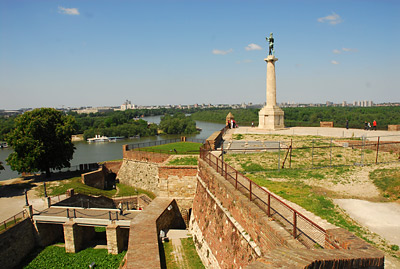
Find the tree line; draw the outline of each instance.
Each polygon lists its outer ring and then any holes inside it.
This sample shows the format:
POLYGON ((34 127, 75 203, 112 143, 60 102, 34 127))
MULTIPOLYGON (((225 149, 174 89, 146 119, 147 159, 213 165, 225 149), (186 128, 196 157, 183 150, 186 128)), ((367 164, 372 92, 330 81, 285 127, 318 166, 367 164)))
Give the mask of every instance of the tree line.
MULTIPOLYGON (((315 127, 319 126, 321 121, 332 121, 335 127, 346 127, 346 120, 349 120, 349 128, 356 128, 363 129, 365 121, 372 123, 375 119, 378 123, 377 128, 383 130, 387 130, 387 126, 393 124, 400 124, 400 107, 390 106, 392 107, 291 107, 283 108, 285 114, 284 118, 286 127, 302 126, 309 127, 315 127)), ((258 125, 258 115, 259 109, 215 109, 211 110, 204 110, 193 113, 192 118, 196 120, 213 122, 218 123, 225 123, 226 117, 230 111, 233 115, 238 125, 250 126, 253 121, 256 126, 258 125)))

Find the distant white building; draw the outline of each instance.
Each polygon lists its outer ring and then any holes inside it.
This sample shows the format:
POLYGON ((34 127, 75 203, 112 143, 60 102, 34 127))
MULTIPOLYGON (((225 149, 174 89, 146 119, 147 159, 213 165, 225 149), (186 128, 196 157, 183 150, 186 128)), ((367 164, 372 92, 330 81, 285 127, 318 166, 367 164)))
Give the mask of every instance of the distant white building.
POLYGON ((130 109, 135 109, 135 105, 130 102, 132 101, 127 100, 121 105, 120 110, 123 111, 130 109))

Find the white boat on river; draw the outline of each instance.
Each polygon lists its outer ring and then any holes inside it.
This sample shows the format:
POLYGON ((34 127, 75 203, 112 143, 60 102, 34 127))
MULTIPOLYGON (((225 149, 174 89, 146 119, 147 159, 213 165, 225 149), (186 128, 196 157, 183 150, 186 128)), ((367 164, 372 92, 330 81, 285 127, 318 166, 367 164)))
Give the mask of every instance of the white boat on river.
POLYGON ((101 142, 109 142, 109 138, 107 136, 103 136, 97 135, 93 138, 88 138, 87 141, 88 143, 101 142))

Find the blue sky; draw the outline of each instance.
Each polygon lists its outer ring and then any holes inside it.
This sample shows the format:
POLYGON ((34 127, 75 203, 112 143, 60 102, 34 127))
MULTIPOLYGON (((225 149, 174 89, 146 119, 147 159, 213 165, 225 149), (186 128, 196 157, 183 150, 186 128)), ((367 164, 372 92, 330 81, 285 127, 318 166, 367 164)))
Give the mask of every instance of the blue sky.
POLYGON ((277 81, 277 102, 311 102, 369 100, 377 102, 400 102, 400 1, 369 0, 325 1, 189 1, 102 1, 0 0, 0 109, 15 109, 23 107, 66 107, 120 105, 126 98, 138 105, 151 105, 172 104, 265 102, 266 94, 265 90, 267 45, 265 37, 274 32, 277 81))

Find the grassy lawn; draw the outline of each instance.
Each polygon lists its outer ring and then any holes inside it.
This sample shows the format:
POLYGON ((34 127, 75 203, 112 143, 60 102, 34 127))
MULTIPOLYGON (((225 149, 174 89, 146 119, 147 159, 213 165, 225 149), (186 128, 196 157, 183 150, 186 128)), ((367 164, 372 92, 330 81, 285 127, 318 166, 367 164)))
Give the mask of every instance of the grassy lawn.
POLYGON ((96 249, 88 248, 81 251, 77 253, 66 253, 64 247, 54 246, 48 246, 39 253, 25 268, 85 268, 89 268, 89 265, 93 262, 95 262, 95 268, 118 268, 122 260, 126 253, 125 251, 117 255, 108 254, 106 249, 96 249))
MULTIPOLYGON (((139 194, 144 193, 154 200, 155 195, 151 192, 138 188, 119 183, 117 183, 117 187, 119 188, 119 192, 116 196, 117 189, 107 190, 103 190, 88 186, 82 183, 80 177, 74 177, 74 178, 58 181, 48 182, 46 187, 48 196, 53 196, 65 194, 68 189, 73 188, 75 191, 77 193, 89 195, 100 195, 105 196, 110 198, 115 197, 132 196, 137 194, 135 190, 136 188, 139 194)), ((38 190, 37 190, 40 196, 44 196, 44 191, 43 186, 39 186, 38 190)))
POLYGON ((275 193, 284 198, 299 205, 309 211, 333 224, 346 229, 356 234, 361 237, 363 237, 364 233, 360 226, 356 225, 340 213, 338 209, 334 204, 331 199, 327 198, 325 194, 321 193, 319 189, 306 185, 302 181, 294 179, 286 182, 278 182, 265 179, 265 177, 261 175, 246 175, 259 185, 268 188, 271 192, 275 193))
POLYGON ((190 236, 190 238, 185 238, 181 239, 182 248, 183 252, 181 254, 183 259, 182 264, 177 263, 175 259, 174 249, 172 242, 164 242, 163 244, 166 261, 166 268, 169 269, 191 268, 195 269, 200 268, 205 268, 202 263, 196 251, 193 240, 190 236))
POLYGON ((152 151, 168 153, 173 154, 194 154, 199 152, 199 148, 203 145, 201 143, 187 142, 175 142, 177 143, 172 143, 161 145, 151 147, 141 148, 139 149, 142 151, 152 151))
POLYGON ((179 158, 176 158, 170 161, 169 161, 167 165, 197 165, 198 159, 197 157, 183 157, 179 158))
POLYGON ((400 198, 400 173, 399 169, 379 169, 375 170, 370 173, 370 177, 373 181, 376 186, 382 191, 384 197, 388 198, 392 200, 399 200, 400 198))

